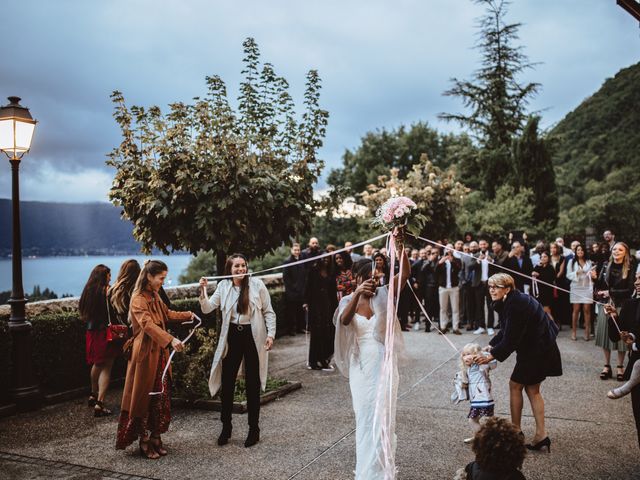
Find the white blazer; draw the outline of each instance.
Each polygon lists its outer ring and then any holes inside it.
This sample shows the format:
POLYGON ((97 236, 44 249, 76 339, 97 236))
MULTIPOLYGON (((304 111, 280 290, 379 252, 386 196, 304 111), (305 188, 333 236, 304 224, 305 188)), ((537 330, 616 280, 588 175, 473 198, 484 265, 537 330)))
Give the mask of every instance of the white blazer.
MULTIPOLYGON (((275 339, 276 329, 276 316, 272 307, 269 293, 263 282, 259 278, 249 277, 249 313, 251 328, 259 359, 261 385, 264 392, 266 387, 268 364, 268 352, 264 347, 268 335, 275 339)), ((227 353, 227 340, 232 308, 236 305, 231 299, 233 280, 227 279, 219 282, 212 296, 208 298, 206 292, 202 293, 199 300, 202 312, 206 314, 220 308, 222 315, 222 323, 219 341, 215 352, 208 383, 211 396, 215 396, 221 386, 222 362, 227 353)))

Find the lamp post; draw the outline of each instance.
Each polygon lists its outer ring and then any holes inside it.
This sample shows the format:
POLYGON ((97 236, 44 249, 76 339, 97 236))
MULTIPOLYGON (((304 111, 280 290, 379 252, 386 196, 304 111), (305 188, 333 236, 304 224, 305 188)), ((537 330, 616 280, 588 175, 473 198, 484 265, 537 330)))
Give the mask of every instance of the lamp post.
POLYGON ((23 290, 19 191, 19 167, 21 158, 29 151, 36 123, 26 107, 19 104, 20 97, 9 97, 9 104, 0 108, 0 148, 9 158, 12 171, 12 211, 13 229, 12 262, 12 292, 9 301, 11 312, 8 324, 12 340, 12 381, 10 391, 11 398, 16 404, 19 410, 29 410, 37 407, 41 399, 39 388, 33 373, 32 358, 31 323, 27 320, 25 307, 26 301, 23 290))

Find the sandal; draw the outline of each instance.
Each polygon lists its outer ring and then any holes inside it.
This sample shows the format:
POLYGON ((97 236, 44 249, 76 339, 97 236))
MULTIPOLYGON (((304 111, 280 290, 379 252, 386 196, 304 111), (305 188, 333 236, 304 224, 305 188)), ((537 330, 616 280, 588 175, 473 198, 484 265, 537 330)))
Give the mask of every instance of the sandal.
POLYGON ((98 395, 99 394, 95 393, 92 392, 89 397, 87 403, 88 407, 94 407, 96 403, 98 395))
POLYGON ((617 372, 616 379, 619 381, 623 381, 624 379, 624 366, 622 365, 617 365, 617 372), (622 371, 622 373, 619 372, 622 371))
POLYGON ((161 456, 166 456, 169 452, 163 447, 163 443, 160 437, 151 436, 150 438, 150 442, 156 452, 161 456))
POLYGON ((139 447, 140 455, 148 459, 157 459, 161 457, 154 449, 150 444, 149 440, 144 441, 141 439, 139 443, 139 447))
POLYGON ((610 378, 612 378, 612 374, 611 365, 606 364, 604 367, 603 371, 600 374, 600 379, 602 380, 606 380, 610 378))
POLYGON ((112 412, 104 406, 103 402, 97 400, 95 404, 94 411, 94 417, 102 417, 106 416, 111 415, 112 412))

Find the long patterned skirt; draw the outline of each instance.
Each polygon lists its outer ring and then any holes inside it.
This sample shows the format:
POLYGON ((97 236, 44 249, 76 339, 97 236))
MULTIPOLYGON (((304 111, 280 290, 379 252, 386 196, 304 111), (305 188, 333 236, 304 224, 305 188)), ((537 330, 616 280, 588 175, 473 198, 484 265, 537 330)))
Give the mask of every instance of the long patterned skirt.
MULTIPOLYGON (((142 436, 159 436, 167 431, 171 420, 171 411, 170 407, 171 389, 169 375, 164 380, 164 391, 162 394, 149 396, 150 400, 147 416, 146 418, 138 417, 131 418, 128 412, 122 411, 120 415, 117 434, 116 449, 124 449, 133 443, 142 436)), ((163 390, 162 374, 166 365, 166 360, 164 355, 160 355, 154 383, 154 391, 159 392, 163 390)))

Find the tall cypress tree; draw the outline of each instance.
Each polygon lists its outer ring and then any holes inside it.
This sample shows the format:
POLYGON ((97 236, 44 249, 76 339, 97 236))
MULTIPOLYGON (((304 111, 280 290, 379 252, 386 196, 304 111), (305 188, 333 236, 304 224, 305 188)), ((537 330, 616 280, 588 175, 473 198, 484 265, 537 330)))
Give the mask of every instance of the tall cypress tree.
POLYGON ((505 0, 475 0, 475 3, 486 6, 486 14, 479 19, 479 39, 475 47, 481 52, 481 66, 472 76, 470 80, 452 79, 453 87, 443 95, 460 97, 468 113, 442 113, 439 117, 445 120, 458 122, 472 131, 483 149, 479 159, 483 170, 483 189, 488 198, 493 198, 497 187, 502 184, 511 176, 513 171, 510 152, 514 136, 520 132, 527 118, 526 107, 531 96, 535 94, 539 88, 539 83, 520 83, 517 77, 525 70, 532 67, 521 47, 515 45, 521 23, 506 24, 505 19, 509 2, 505 0))

